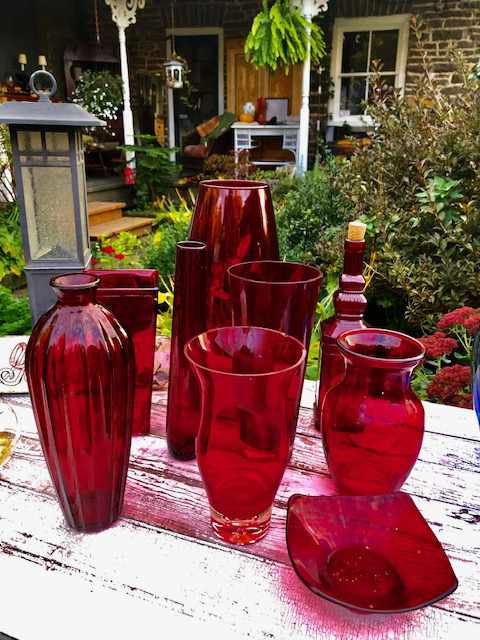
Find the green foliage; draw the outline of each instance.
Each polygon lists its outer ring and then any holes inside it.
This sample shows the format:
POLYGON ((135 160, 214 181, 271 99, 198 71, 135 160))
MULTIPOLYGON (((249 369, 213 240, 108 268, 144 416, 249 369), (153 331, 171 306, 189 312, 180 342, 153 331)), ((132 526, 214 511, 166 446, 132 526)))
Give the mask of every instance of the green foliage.
POLYGON ((266 67, 274 71, 279 67, 284 67, 287 73, 290 65, 301 63, 306 59, 310 47, 311 61, 316 66, 326 54, 324 35, 320 26, 306 19, 298 8, 292 6, 291 0, 276 0, 270 8, 268 0, 263 0, 262 10, 254 19, 245 44, 245 58, 257 67, 266 67))
POLYGON ((76 86, 73 96, 73 101, 80 105, 90 113, 102 119, 113 120, 117 116, 119 108, 123 101, 122 78, 118 75, 114 75, 107 71, 85 71, 82 75, 76 86))
POLYGON ((165 278, 174 274, 175 268, 176 244, 181 241, 187 239, 192 214, 192 210, 185 199, 181 199, 177 204, 169 200, 162 200, 162 208, 158 213, 156 219, 156 230, 149 238, 145 247, 143 255, 144 266, 147 268, 153 268, 158 270, 161 276, 165 278))
POLYGON ((15 197, 13 178, 13 173, 12 152, 8 126, 4 124, 0 124, 0 195, 6 202, 14 201, 15 197))
MULTIPOLYGON (((374 84, 373 101, 367 109, 376 124, 371 146, 358 147, 350 161, 342 163, 334 183, 368 224, 371 241, 370 251, 376 258, 376 271, 371 298, 396 311, 397 320, 403 309, 411 330, 418 331, 433 327, 435 315, 463 305, 479 306, 478 267, 480 256, 480 121, 479 80, 470 75, 470 68, 458 52, 452 51, 450 55, 456 66, 461 87, 455 95, 445 95, 435 83, 426 63, 424 80, 416 87, 415 96, 405 97, 384 90, 379 75, 374 84)), ((418 46, 422 47, 422 32, 413 24, 418 46)))
POLYGON ((142 258, 143 249, 142 240, 134 234, 127 232, 121 232, 113 240, 109 238, 101 238, 96 242, 92 243, 92 266, 98 269, 118 269, 139 268, 143 267, 142 258))
POLYGON ((175 184, 182 168, 170 160, 170 153, 177 150, 159 146, 155 136, 144 134, 135 137, 140 144, 133 145, 124 145, 119 147, 125 151, 135 152, 136 169, 135 174, 135 205, 140 208, 145 208, 153 202, 159 195, 164 194, 175 184))
POLYGON ((167 277, 160 277, 160 286, 161 290, 158 296, 159 312, 157 316, 157 334, 164 336, 171 336, 172 320, 173 314, 174 284, 174 280, 172 276, 167 277))
POLYGON ((281 255, 285 260, 317 264, 325 270, 338 271, 345 225, 354 216, 346 201, 333 184, 337 169, 333 160, 329 160, 326 168, 316 166, 313 170, 305 173, 304 177, 289 182, 281 182, 274 192, 277 210, 277 223, 281 255))
POLYGON ((0 285, 0 336, 13 335, 20 335, 29 334, 32 328, 32 324, 28 298, 26 297, 17 297, 6 287, 0 285))
POLYGON ((23 272, 24 262, 22 243, 19 221, 19 213, 17 203, 12 203, 0 210, 0 283, 7 275, 21 276, 23 272))

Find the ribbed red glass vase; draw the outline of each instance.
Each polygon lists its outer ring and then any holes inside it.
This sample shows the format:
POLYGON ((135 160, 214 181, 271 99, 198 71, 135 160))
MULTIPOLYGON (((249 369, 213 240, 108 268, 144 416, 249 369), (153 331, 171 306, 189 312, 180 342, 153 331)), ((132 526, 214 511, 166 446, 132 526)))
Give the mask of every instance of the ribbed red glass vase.
POLYGON ((327 463, 331 474, 341 494, 376 495, 397 491, 404 483, 416 461, 422 444, 424 429, 424 408, 410 386, 412 371, 421 363, 425 351, 421 343, 415 339, 400 333, 378 329, 356 329, 343 334, 336 340, 346 363, 346 374, 342 381, 326 393, 322 415, 322 436, 327 463))
POLYGON ((205 330, 206 318, 206 269, 207 249, 204 242, 185 241, 177 244, 176 255, 174 295, 169 378, 167 418, 166 425, 167 441, 170 453, 178 459, 186 460, 195 458, 195 439, 198 429, 200 417, 200 393, 199 384, 191 367, 184 353, 184 346, 192 338, 205 330))
POLYGON ((150 419, 155 346, 158 291, 158 272, 153 270, 116 269, 118 270, 88 270, 100 280, 96 295, 96 300, 111 311, 132 340, 135 364, 134 401, 132 435, 147 435, 150 431, 150 419))
POLYGON ((267 183, 245 180, 209 180, 201 183, 188 239, 206 242, 207 246, 208 274, 207 319, 207 328, 212 328, 231 325, 231 309, 226 272, 229 266, 242 262, 254 260, 278 260, 279 252, 275 218, 270 190, 267 183))
POLYGON ((110 311, 95 303, 95 293, 99 280, 93 275, 80 273, 55 277, 51 282, 59 301, 37 321, 26 350, 26 372, 37 428, 49 471, 61 506, 68 524, 75 529, 88 532, 106 528, 118 518, 122 507, 131 441, 134 372, 132 345, 127 335, 110 311))

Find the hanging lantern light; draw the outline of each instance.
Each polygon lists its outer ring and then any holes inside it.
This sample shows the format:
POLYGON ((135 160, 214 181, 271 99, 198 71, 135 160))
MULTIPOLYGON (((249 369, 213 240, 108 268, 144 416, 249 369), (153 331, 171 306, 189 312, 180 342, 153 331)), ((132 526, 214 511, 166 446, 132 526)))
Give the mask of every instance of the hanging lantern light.
POLYGON ((183 86, 186 66, 185 61, 174 52, 169 60, 164 64, 166 80, 166 87, 173 89, 181 89, 183 86))

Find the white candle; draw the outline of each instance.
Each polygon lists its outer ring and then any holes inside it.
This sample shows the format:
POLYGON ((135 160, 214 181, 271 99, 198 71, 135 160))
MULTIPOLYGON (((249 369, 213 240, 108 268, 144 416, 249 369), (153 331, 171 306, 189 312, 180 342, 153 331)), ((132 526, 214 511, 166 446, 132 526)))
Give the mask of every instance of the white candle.
POLYGON ((39 55, 38 60, 38 65, 44 69, 47 65, 47 60, 45 55, 39 55))

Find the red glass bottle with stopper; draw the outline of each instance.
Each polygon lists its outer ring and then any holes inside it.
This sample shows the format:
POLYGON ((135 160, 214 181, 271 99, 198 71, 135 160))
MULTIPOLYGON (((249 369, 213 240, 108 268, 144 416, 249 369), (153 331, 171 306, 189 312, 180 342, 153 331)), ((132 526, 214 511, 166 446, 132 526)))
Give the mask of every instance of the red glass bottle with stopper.
POLYGON ((339 336, 346 331, 366 327, 363 316, 367 306, 367 300, 364 294, 365 282, 363 275, 363 264, 366 245, 365 239, 366 225, 358 220, 349 224, 347 237, 344 246, 344 263, 343 272, 340 278, 339 287, 334 296, 335 315, 322 323, 322 341, 320 373, 316 399, 315 414, 315 425, 317 430, 321 430, 321 418, 323 402, 327 391, 341 381, 345 373, 345 362, 336 341, 339 336))

